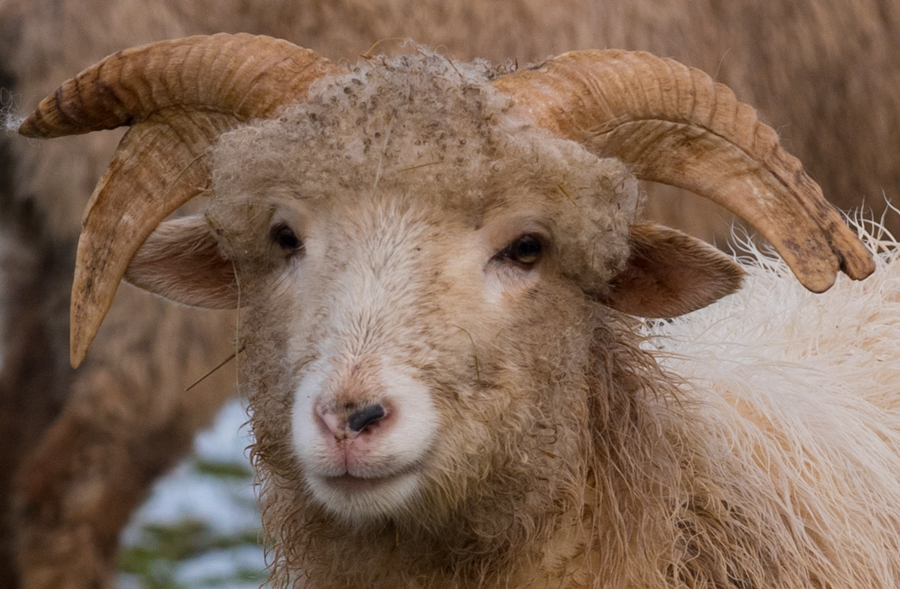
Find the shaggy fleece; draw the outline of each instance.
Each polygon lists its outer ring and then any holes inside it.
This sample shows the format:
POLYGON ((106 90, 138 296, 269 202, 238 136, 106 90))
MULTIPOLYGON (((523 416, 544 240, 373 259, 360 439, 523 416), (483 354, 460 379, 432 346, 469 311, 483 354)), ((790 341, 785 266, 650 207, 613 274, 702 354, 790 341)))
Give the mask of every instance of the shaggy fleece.
POLYGON ((781 260, 745 241, 742 264, 747 272, 744 289, 714 305, 675 320, 647 322, 644 326, 645 344, 666 371, 679 376, 685 399, 694 401, 694 437, 707 440, 709 454, 704 459, 714 479, 762 507, 763 500, 779 515, 779 543, 807 554, 805 586, 850 587, 896 587, 900 582, 900 510, 900 393, 900 252, 897 241, 878 223, 859 221, 855 224, 878 261, 876 273, 859 283, 841 276, 830 291, 816 296, 799 285, 781 260))

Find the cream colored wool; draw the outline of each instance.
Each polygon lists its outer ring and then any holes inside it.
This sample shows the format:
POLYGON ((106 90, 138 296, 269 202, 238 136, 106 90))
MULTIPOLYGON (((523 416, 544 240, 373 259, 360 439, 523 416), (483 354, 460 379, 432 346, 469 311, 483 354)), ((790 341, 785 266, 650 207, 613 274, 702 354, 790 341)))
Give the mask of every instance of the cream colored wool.
MULTIPOLYGON (((877 272, 863 283, 840 279, 832 290, 815 296, 798 285, 783 262, 752 247, 743 262, 748 273, 743 290, 709 307, 668 322, 656 321, 645 325, 646 346, 663 368, 684 381, 680 389, 682 401, 691 405, 690 437, 701 442, 712 479, 738 496, 736 506, 749 507, 772 524, 770 550, 787 554, 795 550, 804 570, 800 577, 777 586, 870 587, 897 587, 900 582, 900 388, 900 258, 899 244, 872 222, 858 224, 873 252, 879 252, 877 272)), ((797 571, 784 570, 781 574, 790 579, 797 571)))

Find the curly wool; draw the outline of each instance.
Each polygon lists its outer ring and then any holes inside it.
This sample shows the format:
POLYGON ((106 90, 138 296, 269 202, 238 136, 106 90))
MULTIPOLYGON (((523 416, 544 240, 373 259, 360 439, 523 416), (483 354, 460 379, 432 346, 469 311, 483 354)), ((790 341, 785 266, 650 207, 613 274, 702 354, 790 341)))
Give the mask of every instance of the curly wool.
POLYGON ((260 122, 223 135, 214 153, 214 198, 207 215, 221 232, 225 256, 245 259, 258 240, 254 223, 263 226, 269 219, 255 197, 277 200, 325 198, 352 211, 353 199, 401 192, 420 202, 438 202, 446 208, 468 211, 473 222, 510 199, 529 199, 540 216, 551 210, 567 273, 587 290, 602 290, 627 256, 627 234, 638 205, 638 184, 620 161, 599 159, 573 141, 562 140, 506 114, 511 100, 491 88, 488 81, 504 71, 482 61, 456 62, 419 46, 414 54, 363 60, 344 76, 319 80, 311 88, 307 102, 286 110, 278 119, 260 122))

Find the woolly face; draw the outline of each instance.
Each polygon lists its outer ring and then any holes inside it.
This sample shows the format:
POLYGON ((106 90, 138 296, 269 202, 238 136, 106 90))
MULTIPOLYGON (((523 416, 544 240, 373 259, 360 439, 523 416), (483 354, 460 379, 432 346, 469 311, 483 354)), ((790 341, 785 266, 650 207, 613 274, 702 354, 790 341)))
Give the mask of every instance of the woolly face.
MULTIPOLYGON (((445 517, 477 493, 498 492, 483 488, 487 474, 502 480, 547 462, 549 456, 568 456, 575 471, 584 446, 580 436, 548 436, 548 429, 585 432, 586 414, 571 407, 578 401, 561 396, 582 393, 584 386, 570 386, 565 394, 550 384, 584 372, 586 335, 578 317, 561 318, 559 309, 584 307, 584 294, 561 274, 565 266, 552 220, 534 212, 535 195, 521 194, 504 205, 496 203, 481 211, 440 206, 389 190, 367 201, 353 194, 356 206, 349 214, 345 198, 289 200, 272 205, 270 219, 256 231, 272 254, 269 274, 258 279, 247 295, 260 300, 247 319, 250 332, 268 339, 253 341, 251 378, 258 374, 267 383, 253 387, 267 392, 254 398, 254 419, 266 429, 282 421, 290 454, 281 467, 301 472, 303 492, 333 515, 358 522, 384 518, 445 517), (558 403, 568 404, 566 423, 557 422, 558 403), (538 347, 545 358, 537 364, 530 360, 538 347)), ((573 475, 557 467, 553 480, 573 475)))
POLYGON ((446 67, 439 77, 401 77, 379 86, 380 75, 357 84, 356 74, 331 82, 293 112, 222 136, 213 160, 215 198, 206 213, 224 255, 235 267, 248 304, 246 376, 249 382, 258 455, 282 506, 311 504, 340 519, 357 523, 390 520, 439 529, 499 526, 480 535, 505 534, 518 517, 524 530, 576 497, 562 498, 583 480, 589 442, 587 376, 596 304, 626 261, 637 194, 636 182, 619 161, 599 159, 573 142, 561 140, 503 114, 507 101, 486 87, 446 82, 461 75, 438 58, 425 67, 446 67))
POLYGON ((189 304, 248 308, 242 335, 246 351, 242 366, 249 389, 258 465, 265 485, 268 517, 283 539, 323 522, 381 526, 386 519, 409 530, 486 539, 529 537, 579 500, 591 454, 589 351, 604 303, 627 312, 677 314, 702 306, 734 289, 741 277, 729 259, 671 230, 632 226, 637 200, 636 181, 621 162, 598 158, 578 144, 555 137, 508 113, 509 100, 484 83, 485 72, 429 55, 383 62, 377 71, 364 68, 311 89, 308 101, 274 120, 259 121, 222 135, 210 159, 213 198, 204 217, 162 224, 129 265, 129 280, 150 290, 189 304))
MULTIPOLYGON (((382 518, 445 518, 478 495, 522 494, 522 488, 508 489, 510 478, 531 479, 542 469, 542 501, 553 502, 559 482, 577 472, 586 416, 565 397, 551 393, 570 374, 583 373, 585 336, 578 316, 558 316, 586 304, 583 289, 601 288, 625 258, 628 220, 636 199, 635 184, 618 161, 599 160, 578 146, 509 120, 489 105, 492 95, 427 86, 399 93, 357 83, 351 78, 332 83, 309 103, 276 121, 226 134, 216 152, 215 199, 207 215, 224 251, 247 281, 250 300, 248 372, 254 391, 254 421, 261 447, 269 443, 268 431, 279 449, 271 467, 302 486, 298 491, 336 517, 359 522, 382 518), (570 456, 569 469, 546 464, 549 456, 570 456), (581 423, 556 423, 559 403, 567 404, 568 419, 581 423), (550 439, 548 430, 573 432, 550 439)), ((568 394, 584 392, 576 382, 568 394)))

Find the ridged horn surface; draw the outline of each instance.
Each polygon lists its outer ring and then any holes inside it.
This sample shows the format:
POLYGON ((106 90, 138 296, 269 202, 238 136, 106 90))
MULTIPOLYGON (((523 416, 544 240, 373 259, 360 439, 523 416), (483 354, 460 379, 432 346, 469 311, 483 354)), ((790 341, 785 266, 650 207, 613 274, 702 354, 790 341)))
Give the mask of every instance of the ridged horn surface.
POLYGON ((494 80, 493 85, 514 100, 518 113, 559 136, 580 142, 598 156, 616 157, 632 165, 638 178, 680 187, 710 199, 745 219, 770 241, 804 286, 814 292, 823 292, 832 286, 839 268, 853 279, 863 279, 874 271, 873 257, 843 221, 839 212, 825 200, 818 185, 806 174, 798 160, 783 150, 773 129, 759 121, 755 109, 738 101, 731 90, 699 70, 646 53, 611 50, 566 53, 533 69, 522 70, 494 80))
POLYGON ((211 174, 204 156, 220 134, 250 119, 274 116, 281 106, 305 101, 309 85, 319 77, 341 73, 345 70, 309 50, 270 37, 220 34, 159 42, 113 54, 63 84, 55 93, 42 101, 36 111, 20 126, 19 133, 31 137, 56 137, 130 125, 110 165, 92 195, 86 211, 78 247, 75 279, 72 292, 70 350, 72 366, 79 366, 110 307, 130 260, 153 230, 176 209, 208 188, 211 174))

